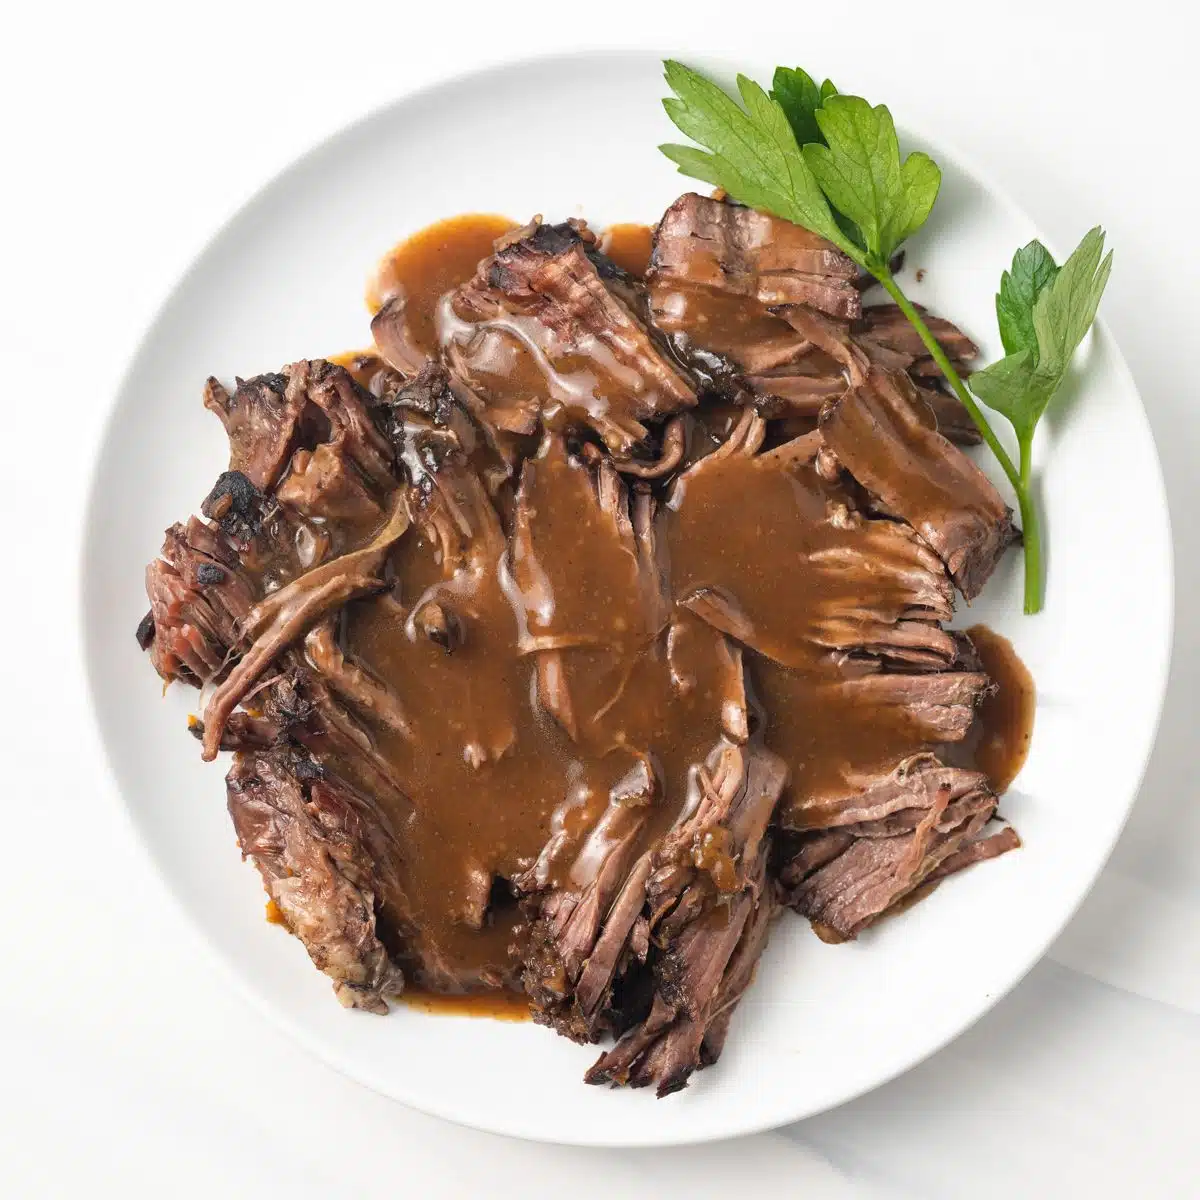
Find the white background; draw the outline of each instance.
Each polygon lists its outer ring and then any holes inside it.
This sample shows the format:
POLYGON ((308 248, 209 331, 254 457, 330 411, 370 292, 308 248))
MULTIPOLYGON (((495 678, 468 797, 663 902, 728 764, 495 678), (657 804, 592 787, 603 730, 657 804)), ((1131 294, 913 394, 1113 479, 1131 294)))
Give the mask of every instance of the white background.
MULTIPOLYGON (((609 4, 593 10, 395 1, 375 6, 286 4, 29 5, 4 19, 0 96, 0 351, 7 369, 3 392, 4 633, 0 736, 6 766, 0 886, 0 1196, 328 1197, 364 1193, 512 1197, 546 1189, 565 1195, 885 1197, 1042 1197, 1063 1193, 1200 1197, 1195 1091, 1200 1075, 1200 819, 1194 758, 1200 616, 1192 600, 1200 575, 1200 400, 1194 378, 1197 183, 1194 32, 1165 5, 968 4, 609 4), (539 1147, 461 1130, 386 1102, 309 1059, 237 998, 163 894, 129 833, 99 757, 81 685, 75 624, 79 517, 93 448, 124 364, 158 304, 211 232, 267 179, 312 143, 399 92, 461 69, 548 50, 640 42, 732 56, 766 32, 782 60, 819 67, 823 40, 853 38, 861 47, 861 78, 843 83, 886 101, 889 80, 918 73, 928 80, 924 108, 901 114, 904 123, 966 150, 1063 247, 1101 220, 1117 255, 1104 312, 1136 375, 1158 440, 1172 505, 1177 557, 1177 646, 1166 718, 1137 810, 1098 887, 1046 961, 966 1037, 906 1077, 842 1109, 769 1136, 680 1151, 622 1153, 539 1147)), ((1138 504, 1137 478, 1095 479, 1138 504)), ((1119 629, 1097 654, 1121 654, 1119 629)))

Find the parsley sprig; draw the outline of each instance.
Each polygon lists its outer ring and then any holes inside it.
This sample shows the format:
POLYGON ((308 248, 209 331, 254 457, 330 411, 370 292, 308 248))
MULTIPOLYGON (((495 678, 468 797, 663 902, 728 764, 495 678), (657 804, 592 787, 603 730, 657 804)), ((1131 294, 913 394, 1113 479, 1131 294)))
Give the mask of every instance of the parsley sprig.
POLYGON ((1072 356, 1091 325, 1111 267, 1111 253, 1101 261, 1104 233, 1093 229, 1060 269, 1039 241, 1021 249, 1002 279, 996 306, 1006 357, 971 376, 971 387, 981 402, 1008 418, 1017 436, 1020 463, 1014 463, 934 336, 896 281, 889 265, 897 248, 926 223, 940 190, 941 170, 928 155, 916 151, 901 159, 894 122, 888 108, 841 92, 828 80, 819 85, 803 69, 777 68, 770 93, 743 75, 736 78, 740 104, 719 86, 679 62, 666 61, 664 74, 673 94, 663 104, 675 125, 698 145, 669 144, 660 147, 682 173, 723 189, 735 200, 789 220, 827 239, 877 279, 909 320, 995 456, 1016 494, 1024 530, 1026 613, 1041 609, 1043 583, 1040 525, 1032 494, 1032 441, 1034 429, 1066 375, 1072 356))

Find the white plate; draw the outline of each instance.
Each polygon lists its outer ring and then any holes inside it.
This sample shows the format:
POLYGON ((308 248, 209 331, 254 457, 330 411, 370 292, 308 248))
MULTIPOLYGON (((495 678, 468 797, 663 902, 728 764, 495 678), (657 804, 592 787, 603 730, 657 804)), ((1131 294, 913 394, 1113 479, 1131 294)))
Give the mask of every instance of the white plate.
MULTIPOLYGON (((88 522, 83 617, 94 704, 119 788, 164 880, 249 995, 315 1053, 363 1083, 425 1111, 496 1132, 571 1144, 646 1145, 708 1140, 777 1126, 838 1104, 909 1068, 968 1027, 1028 970, 1067 921, 1101 868, 1129 811, 1153 740, 1169 659, 1172 591, 1168 520, 1156 455, 1137 392, 1117 349, 1103 330, 1092 338, 1074 394, 1038 435, 1049 552, 1048 607, 1037 619, 1020 615, 1020 559, 1011 553, 970 617, 1010 635, 1039 685, 1037 724, 1029 763, 1002 805, 1025 839, 1025 849, 954 879, 914 910, 844 947, 825 946, 791 913, 778 924, 754 985, 740 1006, 722 1061, 673 1098, 585 1087, 579 1077, 595 1055, 536 1026, 426 1015, 401 1007, 386 1019, 342 1010, 298 943, 265 922, 258 873, 240 861, 225 809, 221 767, 203 765, 183 722, 195 695, 179 687, 165 697, 132 632, 146 605, 141 578, 167 524, 193 511, 226 461, 226 436, 199 402, 204 377, 246 375, 370 343, 363 282, 378 256, 403 236, 440 217, 472 209, 555 219, 586 214, 595 224, 654 219, 686 185, 654 147, 674 135, 658 103, 664 91, 656 56, 594 56, 551 59, 469 76, 404 100, 327 141, 270 184, 221 231, 169 297, 128 372, 100 454, 88 522)), ((942 148, 930 147, 946 173, 932 228, 909 244, 909 266, 927 268, 913 294, 964 326, 991 357, 997 353, 992 298, 1002 267, 1037 230, 993 187, 984 187, 942 148)), ((768 63, 736 64, 765 80, 768 63)))

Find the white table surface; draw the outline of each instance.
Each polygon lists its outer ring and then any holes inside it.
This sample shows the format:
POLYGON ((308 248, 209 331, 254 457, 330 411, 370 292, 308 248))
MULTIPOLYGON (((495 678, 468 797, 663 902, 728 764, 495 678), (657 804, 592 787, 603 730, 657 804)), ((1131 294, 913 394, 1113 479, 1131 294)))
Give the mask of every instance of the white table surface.
MULTIPOLYGON (((1195 386, 1197 213, 1194 28, 1160 0, 1070 15, 1068 3, 780 4, 555 6, 391 3, 266 6, 210 0, 196 5, 28 4, 6 13, 0 86, 0 349, 7 372, 3 398, 4 685, 0 693, 6 851, 0 871, 0 1196, 328 1197, 358 1194, 523 1197, 546 1188, 563 1195, 886 1197, 1200 1196, 1200 1147, 1193 1094, 1200 1075, 1200 810, 1193 759, 1200 642, 1200 397, 1195 386), (75 620, 78 523, 93 448, 124 364, 158 304, 212 230, 258 187, 307 146, 406 87, 473 65, 554 49, 631 42, 736 55, 735 20, 775 29, 781 59, 818 66, 824 39, 860 38, 864 91, 886 100, 888 79, 916 71, 928 76, 928 102, 903 120, 971 153, 1061 246, 1102 220, 1117 254, 1104 312, 1139 381, 1163 458, 1175 526, 1178 610, 1173 676, 1160 738, 1133 818, 1099 884, 1048 957, 970 1033, 909 1075, 843 1108, 773 1134, 688 1150, 613 1152, 538 1146, 477 1134, 410 1111, 349 1082, 308 1057, 236 996, 156 883, 101 766, 80 680, 75 620)), ((1138 503, 1138 479, 1096 479, 1138 503)), ((1098 653, 1120 654, 1119 629, 1098 653)))

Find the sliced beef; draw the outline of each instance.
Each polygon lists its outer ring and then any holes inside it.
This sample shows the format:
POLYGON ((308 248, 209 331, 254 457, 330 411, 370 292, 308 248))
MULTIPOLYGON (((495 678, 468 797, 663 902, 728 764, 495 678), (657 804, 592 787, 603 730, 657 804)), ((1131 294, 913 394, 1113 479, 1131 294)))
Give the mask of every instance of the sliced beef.
POLYGON ((648 276, 653 292, 698 287, 755 299, 765 306, 805 303, 843 320, 860 316, 862 299, 854 285, 859 273, 856 264, 824 239, 784 220, 732 202, 690 193, 681 196, 666 212, 657 228, 648 276))
POLYGON ((954 640, 940 626, 952 613, 951 589, 941 564, 909 527, 895 521, 873 520, 852 508, 853 496, 821 476, 816 462, 821 442, 810 436, 760 455, 766 423, 748 410, 742 424, 721 448, 682 474, 670 499, 667 527, 674 590, 679 602, 715 627, 785 666, 800 668, 823 654, 869 656, 923 668, 949 665, 956 652, 954 640))
MULTIPOLYGON (((673 753, 634 752, 633 765, 612 787, 607 808, 581 843, 563 826, 556 831, 521 885, 530 895, 531 932, 524 977, 535 1019, 578 1041, 595 1041, 605 1033, 619 1033, 641 1017, 651 982, 644 969, 651 955, 652 920, 647 889, 653 873, 655 894, 664 897, 668 873, 681 888, 687 879, 665 868, 684 862, 687 845, 694 843, 705 867, 729 889, 736 876, 737 839, 758 839, 743 824, 744 810, 726 834, 721 822, 732 818, 729 808, 706 806, 696 815, 709 768, 702 765, 689 772, 681 827, 660 842, 661 830, 682 802, 676 746, 673 753)), ((729 741, 728 755, 738 763, 752 757, 755 781, 770 758, 757 759, 758 751, 736 749, 749 738, 749 716, 740 653, 697 621, 682 615, 672 621, 666 640, 666 664, 675 704, 710 709, 709 729, 717 726, 729 741)), ((648 735, 635 719, 630 729, 634 743, 648 735)), ((728 770, 721 779, 736 793, 728 770)), ((677 735, 668 725, 665 738, 673 743, 677 735)), ((745 785, 757 795, 758 782, 745 785)), ((659 900, 659 915, 670 905, 659 900)), ((653 700, 651 710, 663 711, 653 700)))
MULTIPOLYGON (((800 831, 839 829, 882 820, 897 812, 918 807, 913 795, 924 797, 932 796, 940 789, 954 786, 973 773, 943 765, 926 752, 920 752, 904 759, 888 770, 877 770, 874 774, 862 770, 851 772, 847 787, 842 793, 822 796, 797 795, 781 808, 779 820, 784 828, 800 831)), ((881 680, 909 679, 916 685, 937 684, 942 677, 931 675, 906 677, 878 676, 881 680)), ((932 743, 938 740, 938 729, 930 729, 928 737, 914 740, 932 743)))
POLYGON ((840 364, 774 312, 772 306, 806 304, 839 320, 857 317, 862 311, 854 264, 832 245, 792 224, 725 200, 686 194, 669 209, 657 228, 648 282, 650 311, 655 325, 676 355, 712 392, 743 401, 750 397, 767 417, 817 412, 821 401, 845 387, 840 364))
MULTIPOLYGON (((681 875, 691 838, 713 856, 702 863, 736 892, 737 841, 725 855, 727 840, 741 838, 757 847, 759 834, 744 828, 741 785, 757 796, 761 764, 756 751, 741 748, 751 733, 740 651, 689 613, 671 611, 657 543, 654 502, 649 492, 625 483, 609 459, 586 450, 571 456, 562 440, 548 434, 540 453, 525 463, 518 495, 508 571, 510 593, 521 623, 521 646, 537 658, 537 700, 569 737, 580 763, 579 800, 554 830, 533 868, 519 881, 531 927, 523 977, 536 1019, 581 1042, 624 1031, 649 1012, 658 945, 652 943, 654 925, 674 904, 666 899, 667 873, 680 889, 695 882, 688 903, 699 913, 705 893, 694 864, 681 875), (754 781, 736 783, 730 766, 721 774, 728 788, 718 812, 696 791, 710 775, 704 759, 720 739, 732 761, 754 760, 754 781), (592 817, 586 798, 602 786, 610 778, 606 805, 592 817), (658 871, 655 894, 663 898, 654 911, 647 890, 658 871), (662 837, 678 813, 686 826, 662 837), (730 834, 716 827, 727 817, 735 826, 730 834)), ((756 906, 747 898, 738 912, 746 918, 756 906)), ((679 1071, 691 1071, 700 1060, 694 1056, 679 1071)))
POLYGON ((836 465, 823 462, 824 436, 816 431, 764 452, 762 419, 748 410, 727 443, 681 475, 669 501, 667 529, 675 602, 756 653, 748 665, 768 747, 788 764, 792 778, 778 818, 788 828, 811 829, 855 822, 869 790, 902 761, 930 747, 964 739, 991 684, 964 636, 943 629, 952 612, 952 586, 941 561, 913 530, 901 521, 874 517, 856 507, 860 496, 836 465))
POLYGON ((811 921, 825 940, 853 939, 862 929, 915 894, 917 889, 977 860, 1003 852, 1018 843, 1009 835, 977 840, 995 812, 997 800, 982 773, 944 766, 931 754, 921 754, 901 763, 894 771, 865 788, 857 810, 844 810, 841 816, 858 815, 858 821, 784 840, 780 848, 781 863, 779 877, 785 902, 811 921))
MULTIPOLYGON (((687 194, 669 208, 658 228, 648 283, 652 320, 675 354, 710 390, 743 403, 751 399, 762 415, 771 418, 816 417, 823 403, 844 391, 846 380, 859 385, 872 365, 906 372, 938 393, 933 402, 943 434, 960 445, 978 442, 978 431, 956 398, 937 387, 940 373, 910 323, 894 304, 861 307, 858 268, 835 248, 796 226, 726 200, 687 194)), ((920 310, 961 374, 978 350, 955 325, 920 310)))
POLYGON ((444 355, 450 368, 486 405, 485 418, 495 429, 518 434, 534 433, 542 419, 558 420, 558 415, 590 424, 614 453, 626 455, 648 436, 646 422, 692 407, 697 400, 690 381, 661 353, 628 303, 624 277, 616 267, 608 271, 585 226, 568 223, 559 225, 534 224, 500 245, 495 255, 481 264, 476 277, 450 295, 443 308, 444 355))
MULTIPOLYGON (((861 308, 857 270, 832 247, 798 228, 725 201, 685 195, 665 216, 646 286, 604 256, 584 223, 533 224, 500 238, 471 280, 444 295, 419 356, 387 305, 373 324, 382 357, 303 361, 204 395, 230 434, 230 462, 193 519, 173 527, 146 577, 151 606, 136 633, 162 677, 212 686, 202 719, 191 726, 207 758, 233 750, 227 798, 244 855, 254 860, 272 899, 345 1004, 381 1013, 404 982, 448 993, 523 986, 537 1020, 582 1043, 615 1038, 587 1080, 676 1091, 721 1054, 733 1010, 751 980, 782 897, 835 941, 929 892, 949 873, 1014 847, 1013 831, 988 832, 997 799, 979 773, 945 765, 931 749, 964 738, 991 683, 966 637, 947 631, 955 582, 972 596, 1013 533, 1009 515, 982 476, 941 437, 959 417, 910 330, 889 307, 861 308)), ((952 325, 929 318, 949 355, 963 362, 975 349, 952 325)))
POLYGON ((343 1005, 378 1013, 387 1012, 386 998, 403 990, 403 975, 383 944, 378 924, 385 910, 385 895, 392 906, 387 918, 396 926, 405 921, 393 872, 399 846, 374 802, 337 779, 307 757, 286 751, 260 751, 238 755, 227 777, 228 806, 244 856, 253 860, 288 929, 303 942, 314 964, 332 979, 336 996, 343 1005))
POLYGON ((826 445, 859 483, 882 502, 888 512, 906 520, 941 558, 965 599, 977 597, 1005 549, 1019 537, 1010 512, 989 480, 968 458, 937 431, 931 414, 923 410, 917 390, 905 374, 872 370, 862 385, 852 389, 825 409, 819 426, 826 445))
MULTIPOLYGON (((905 369, 931 358, 916 329, 897 305, 891 303, 864 307, 860 319, 852 327, 853 334, 861 340, 866 339, 875 345, 884 347, 909 360, 905 369)), ((915 305, 930 331, 952 363, 964 373, 967 369, 966 365, 979 355, 977 345, 952 323, 930 313, 923 306, 915 305)))

